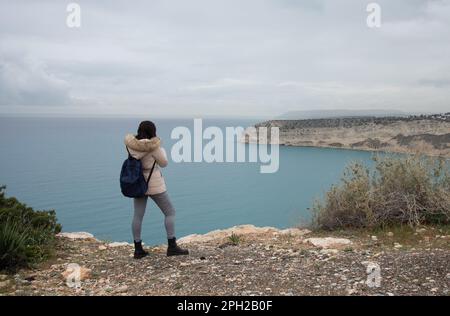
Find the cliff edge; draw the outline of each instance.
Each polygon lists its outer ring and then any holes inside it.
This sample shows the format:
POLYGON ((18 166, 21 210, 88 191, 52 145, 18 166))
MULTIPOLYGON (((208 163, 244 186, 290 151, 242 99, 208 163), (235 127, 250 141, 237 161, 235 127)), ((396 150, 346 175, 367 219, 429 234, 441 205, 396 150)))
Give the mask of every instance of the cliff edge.
POLYGON ((132 246, 127 243, 109 243, 98 240, 88 233, 64 233, 59 236, 55 259, 32 270, 22 270, 13 276, 1 275, 0 294, 5 295, 445 295, 449 294, 450 230, 427 227, 414 230, 382 231, 372 236, 359 232, 336 233, 332 235, 294 228, 283 230, 270 227, 257 228, 251 225, 244 225, 200 235, 191 235, 179 240, 191 250, 191 255, 179 257, 165 257, 165 245, 147 247, 151 254, 142 260, 132 259, 132 246), (78 270, 79 284, 73 287, 73 272, 78 270))

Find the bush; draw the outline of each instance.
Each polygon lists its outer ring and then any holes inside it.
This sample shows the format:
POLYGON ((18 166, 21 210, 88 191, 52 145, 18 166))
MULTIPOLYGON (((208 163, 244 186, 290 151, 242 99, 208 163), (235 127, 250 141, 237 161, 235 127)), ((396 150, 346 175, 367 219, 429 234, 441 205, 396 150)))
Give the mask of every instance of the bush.
POLYGON ((333 185, 323 201, 315 201, 313 208, 313 227, 317 229, 333 230, 343 228, 374 228, 406 224, 412 226, 424 224, 448 224, 450 219, 450 185, 449 162, 442 159, 413 156, 400 157, 388 156, 382 158, 374 156, 375 168, 371 169, 360 163, 352 163, 345 171, 340 184, 333 185))
POLYGON ((55 234, 61 231, 61 225, 57 223, 55 211, 36 211, 15 199, 15 198, 5 198, 5 188, 3 185, 0 189, 0 269, 13 269, 18 267, 27 266, 40 262, 48 258, 51 254, 54 247, 55 239, 55 234))

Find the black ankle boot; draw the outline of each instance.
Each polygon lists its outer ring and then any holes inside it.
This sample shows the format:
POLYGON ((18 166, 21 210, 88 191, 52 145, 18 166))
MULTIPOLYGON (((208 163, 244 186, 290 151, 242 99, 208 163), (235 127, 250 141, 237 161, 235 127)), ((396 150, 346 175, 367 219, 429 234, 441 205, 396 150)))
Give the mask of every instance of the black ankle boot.
POLYGON ((177 244, 176 242, 176 238, 175 237, 173 238, 168 240, 167 256, 186 255, 190 254, 189 253, 189 251, 185 249, 180 248, 177 244))
POLYGON ((135 240, 134 244, 135 246, 134 257, 135 259, 139 259, 147 256, 149 253, 143 249, 141 241, 137 242, 135 240))

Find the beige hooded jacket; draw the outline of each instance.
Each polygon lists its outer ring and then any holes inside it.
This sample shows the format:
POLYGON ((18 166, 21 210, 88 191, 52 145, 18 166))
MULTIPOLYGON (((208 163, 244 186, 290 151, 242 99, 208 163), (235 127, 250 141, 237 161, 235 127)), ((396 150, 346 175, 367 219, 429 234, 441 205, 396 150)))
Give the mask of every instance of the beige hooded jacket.
POLYGON ((124 142, 132 156, 136 159, 141 160, 144 171, 144 175, 145 179, 148 179, 149 174, 155 160, 156 164, 149 182, 149 188, 146 195, 150 195, 162 193, 166 191, 166 185, 160 169, 166 167, 168 163, 166 152, 160 145, 160 140, 157 136, 151 139, 146 139, 138 140, 133 134, 127 134, 124 142))

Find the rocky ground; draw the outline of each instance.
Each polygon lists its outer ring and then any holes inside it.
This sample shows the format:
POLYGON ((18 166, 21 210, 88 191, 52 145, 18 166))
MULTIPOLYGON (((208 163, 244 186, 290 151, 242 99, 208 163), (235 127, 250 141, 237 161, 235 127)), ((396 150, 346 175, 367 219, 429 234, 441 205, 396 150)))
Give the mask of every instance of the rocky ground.
POLYGON ((273 228, 258 228, 248 225, 202 235, 189 236, 180 241, 191 251, 191 255, 182 257, 165 257, 165 246, 148 247, 151 253, 149 257, 139 260, 132 259, 132 246, 125 243, 108 243, 97 240, 88 235, 67 235, 59 237, 56 258, 34 269, 21 270, 15 275, 0 275, 0 294, 5 295, 450 295, 450 230, 446 228, 424 228, 413 230, 380 231, 376 233, 358 232, 345 232, 329 234, 311 233, 306 230, 294 229, 280 231, 273 228), (78 288, 66 282, 72 280, 74 263, 81 267, 81 283, 78 288))

